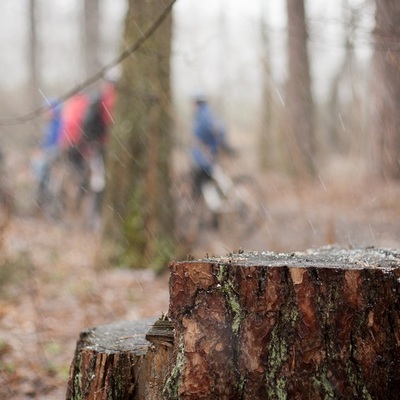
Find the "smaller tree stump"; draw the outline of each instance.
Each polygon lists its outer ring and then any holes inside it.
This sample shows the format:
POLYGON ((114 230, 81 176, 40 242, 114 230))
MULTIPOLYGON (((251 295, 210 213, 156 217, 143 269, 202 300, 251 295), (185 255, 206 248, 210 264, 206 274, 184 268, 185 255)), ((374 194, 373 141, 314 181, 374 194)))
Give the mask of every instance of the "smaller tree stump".
POLYGON ((115 400, 136 399, 158 399, 164 385, 164 380, 168 370, 169 362, 172 353, 172 349, 167 340, 152 344, 145 338, 155 320, 154 318, 138 321, 120 322, 89 329, 81 333, 70 369, 70 375, 66 398, 68 400, 106 400, 111 399, 115 400))

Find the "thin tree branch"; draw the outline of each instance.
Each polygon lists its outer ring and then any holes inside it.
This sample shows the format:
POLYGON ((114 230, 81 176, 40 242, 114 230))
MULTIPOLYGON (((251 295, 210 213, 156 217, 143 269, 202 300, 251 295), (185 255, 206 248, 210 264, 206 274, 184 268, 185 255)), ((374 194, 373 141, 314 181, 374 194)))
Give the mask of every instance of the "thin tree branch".
MULTIPOLYGON (((171 0, 170 2, 159 16, 147 30, 142 35, 139 39, 124 51, 114 60, 102 68, 96 73, 64 94, 57 98, 58 102, 62 103, 74 95, 86 88, 100 79, 104 76, 104 74, 127 58, 144 44, 148 38, 150 38, 163 22, 170 13, 174 4, 178 0, 171 0)), ((0 126, 12 126, 17 125, 31 121, 38 117, 45 112, 48 106, 47 105, 43 105, 23 115, 7 118, 0 118, 0 126)))

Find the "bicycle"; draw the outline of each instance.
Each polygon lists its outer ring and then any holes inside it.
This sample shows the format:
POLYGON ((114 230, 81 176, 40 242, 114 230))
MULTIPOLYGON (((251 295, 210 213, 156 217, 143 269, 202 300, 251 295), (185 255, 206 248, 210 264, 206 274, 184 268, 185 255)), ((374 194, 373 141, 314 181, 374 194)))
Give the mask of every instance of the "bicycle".
POLYGON ((100 216, 101 200, 105 183, 104 157, 99 146, 91 145, 87 150, 84 157, 79 152, 74 150, 61 153, 52 159, 47 168, 47 175, 45 180, 39 185, 38 194, 39 205, 44 215, 53 220, 62 220, 68 222, 75 219, 83 220, 86 227, 92 230, 97 230, 99 224, 100 216))
POLYGON ((178 240, 190 249, 197 244, 202 235, 214 231, 221 238, 229 241, 231 245, 235 246, 258 230, 263 220, 263 201, 260 188, 254 178, 246 174, 230 177, 219 164, 214 167, 211 179, 201 185, 201 195, 197 198, 193 195, 191 174, 180 177, 175 181, 174 190, 176 199, 177 217, 177 232, 178 240))

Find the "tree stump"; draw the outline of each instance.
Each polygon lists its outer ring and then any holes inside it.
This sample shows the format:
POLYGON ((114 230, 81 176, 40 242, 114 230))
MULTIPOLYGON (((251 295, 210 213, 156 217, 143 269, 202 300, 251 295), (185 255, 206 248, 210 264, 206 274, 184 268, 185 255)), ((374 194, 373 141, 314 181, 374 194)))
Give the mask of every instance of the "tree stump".
POLYGON ((102 400, 149 399, 157 399, 162 391, 172 352, 172 348, 164 343, 156 343, 152 345, 146 339, 146 335, 154 322, 154 318, 140 321, 134 321, 120 322, 89 329, 81 333, 70 369, 70 375, 66 400, 102 400))
MULTIPOLYGON (((115 399, 244 399, 400 399, 400 252, 382 249, 346 249, 330 247, 301 253, 283 254, 270 252, 233 254, 226 257, 171 263, 169 317, 174 328, 172 347, 159 344, 148 347, 147 353, 139 356, 157 378, 156 389, 146 396, 111 397, 115 399), (153 358, 170 351, 161 364, 156 365, 153 358)), ((81 358, 79 373, 88 375, 90 360, 84 362, 81 358)), ((138 380, 135 373, 118 382, 131 385, 138 380)), ((142 391, 154 381, 149 377, 147 382, 142 379, 138 385, 142 391)), ((78 376, 72 369, 70 387, 78 376)), ((138 359, 131 358, 132 369, 137 368, 138 359)), ((113 375, 114 364, 109 364, 109 376, 113 375)), ((88 400, 96 397, 68 397, 88 400)), ((97 375, 93 380, 101 381, 97 375)))

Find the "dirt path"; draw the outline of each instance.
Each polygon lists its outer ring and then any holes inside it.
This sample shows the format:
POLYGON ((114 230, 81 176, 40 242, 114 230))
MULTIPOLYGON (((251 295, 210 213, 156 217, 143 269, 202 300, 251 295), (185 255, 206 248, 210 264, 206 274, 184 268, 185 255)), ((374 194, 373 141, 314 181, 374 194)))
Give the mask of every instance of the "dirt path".
POLYGON ((201 238, 200 245, 196 250, 195 257, 203 257, 206 253, 219 255, 234 251, 239 245, 248 251, 262 251, 267 250, 281 252, 299 251, 326 245, 340 244, 346 246, 400 247, 400 184, 376 182, 365 180, 351 180, 344 177, 343 180, 321 179, 313 183, 295 182, 278 175, 259 177, 263 192, 263 215, 260 229, 252 235, 239 242, 234 242, 228 237, 222 237, 216 232, 209 232, 201 238))
POLYGON ((159 316, 168 309, 168 276, 155 277, 151 271, 134 271, 118 269, 98 270, 93 264, 96 248, 96 239, 88 233, 74 231, 38 219, 14 218, 8 230, 3 248, 7 253, 7 266, 3 268, 8 275, 8 285, 2 288, 0 303, 0 399, 23 399, 27 398, 54 399, 64 399, 68 370, 74 351, 76 341, 80 331, 86 328, 124 319, 133 319, 150 316, 159 316))

